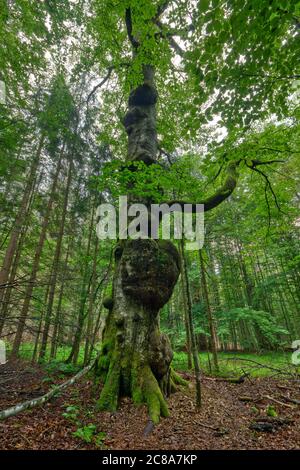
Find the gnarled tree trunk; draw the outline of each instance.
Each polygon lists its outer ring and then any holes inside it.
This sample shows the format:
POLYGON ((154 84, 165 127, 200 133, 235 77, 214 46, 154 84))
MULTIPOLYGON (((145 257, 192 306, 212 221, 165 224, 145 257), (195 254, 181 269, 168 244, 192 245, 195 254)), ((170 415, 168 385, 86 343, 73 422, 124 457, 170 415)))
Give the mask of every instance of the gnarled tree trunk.
MULTIPOLYGON (((161 333, 159 327, 159 310, 170 298, 179 275, 180 270, 179 253, 171 242, 146 239, 120 241, 115 250, 115 270, 113 284, 113 295, 111 299, 106 299, 104 306, 109 309, 106 326, 103 337, 102 354, 97 365, 97 375, 104 383, 98 404, 100 409, 116 410, 120 394, 130 396, 135 403, 147 403, 150 418, 156 424, 161 416, 169 415, 164 396, 180 379, 170 368, 172 357, 172 349, 167 336, 161 333)), ((157 99, 152 67, 144 66, 144 83, 131 92, 129 99, 129 108, 124 120, 124 124, 128 137, 128 161, 142 161, 147 165, 155 164, 157 151, 156 114, 155 106, 157 99)), ((139 202, 151 204, 146 194, 144 200, 139 202)), ((129 201, 134 202, 132 197, 129 193, 129 201)))
POLYGON ((102 348, 102 354, 97 366, 97 374, 105 382, 98 402, 100 409, 113 410, 117 408, 119 395, 130 395, 135 403, 147 403, 151 420, 156 424, 161 416, 168 416, 168 410, 164 397, 175 385, 181 379, 169 368, 173 354, 168 337, 161 333, 159 327, 159 309, 169 300, 179 275, 179 259, 177 250, 171 242, 167 241, 145 240, 127 240, 115 249, 115 272, 113 284, 113 299, 106 299, 105 305, 109 310, 102 348))

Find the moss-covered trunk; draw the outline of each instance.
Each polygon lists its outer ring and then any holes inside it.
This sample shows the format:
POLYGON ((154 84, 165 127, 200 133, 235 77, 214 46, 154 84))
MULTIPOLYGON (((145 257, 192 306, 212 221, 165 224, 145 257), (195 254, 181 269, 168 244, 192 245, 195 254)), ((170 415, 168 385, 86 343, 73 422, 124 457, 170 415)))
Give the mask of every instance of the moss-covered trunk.
MULTIPOLYGON (((179 275, 179 256, 176 248, 171 242, 146 239, 120 241, 115 251, 115 269, 113 285, 113 295, 111 299, 106 299, 105 305, 109 310, 103 338, 102 353, 97 369, 97 376, 104 383, 98 404, 101 410, 116 410, 120 395, 131 396, 135 403, 147 403, 150 417, 154 424, 158 422, 161 415, 166 417, 168 410, 164 397, 180 378, 170 371, 170 365, 172 358, 172 351, 169 340, 159 329, 159 310, 170 298, 179 275)), ((148 165, 155 164, 157 155, 156 107, 157 93, 154 82, 154 70, 150 65, 143 68, 144 82, 130 93, 128 104, 128 110, 124 119, 124 124, 128 137, 128 148, 127 161, 132 162, 141 161, 148 165)), ((148 205, 152 202, 146 194, 139 200, 134 199, 129 188, 128 195, 130 202, 141 202, 148 205)))
POLYGON ((115 252, 115 273, 113 287, 113 297, 106 300, 105 305, 109 310, 102 347, 102 354, 98 363, 97 375, 104 384, 98 403, 100 408, 104 410, 115 410, 118 404, 118 400, 121 395, 131 396, 135 404, 144 403, 148 405, 150 419, 156 424, 161 416, 168 416, 168 411, 164 396, 168 394, 180 379, 169 367, 173 356, 169 340, 166 335, 161 333, 159 327, 159 309, 169 300, 179 274, 179 260, 177 251, 173 244, 165 241, 145 240, 129 240, 118 246, 115 252))

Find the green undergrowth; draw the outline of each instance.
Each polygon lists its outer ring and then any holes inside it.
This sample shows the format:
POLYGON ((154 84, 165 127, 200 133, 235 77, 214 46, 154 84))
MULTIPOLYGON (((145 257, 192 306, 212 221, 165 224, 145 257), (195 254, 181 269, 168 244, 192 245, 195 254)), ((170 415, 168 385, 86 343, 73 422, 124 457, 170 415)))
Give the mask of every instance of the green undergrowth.
MULTIPOLYGON (((289 372, 300 373, 300 367, 295 367, 292 363, 292 353, 288 352, 265 352, 260 354, 240 352, 222 352, 218 353, 219 367, 219 372, 215 372, 213 369, 213 360, 212 355, 202 351, 199 355, 200 359, 200 366, 204 373, 214 376, 221 376, 225 377, 232 376, 238 376, 248 372, 253 377, 264 377, 273 376, 277 373, 274 369, 278 369, 282 371, 289 372), (263 366, 256 364, 250 361, 255 361, 263 366)), ((184 352, 174 352, 174 356, 172 364, 175 370, 188 371, 187 354, 184 352)))
MULTIPOLYGON (((269 351, 264 353, 228 352, 218 352, 219 366, 219 371, 217 374, 213 369, 212 355, 205 352, 199 353, 201 368, 205 374, 224 376, 237 376, 245 371, 250 373, 254 377, 260 377, 273 376, 277 372, 267 367, 300 373, 300 367, 293 366, 292 361, 292 352, 283 352, 269 351), (246 361, 256 361, 266 367, 261 367, 253 363, 246 361), (209 366, 209 360, 211 364, 211 370, 209 366)), ((83 365, 84 347, 80 348, 78 363, 75 367, 73 364, 64 364, 70 352, 71 348, 67 346, 58 348, 56 358, 50 360, 49 355, 49 350, 47 350, 45 358, 42 363, 49 374, 55 373, 59 373, 63 375, 71 375, 77 372, 83 365)), ((172 366, 174 370, 181 371, 188 371, 187 356, 186 352, 179 352, 175 351, 172 366)), ((30 362, 34 346, 32 343, 23 343, 20 352, 20 358, 30 362)), ((8 343, 7 348, 9 356, 10 346, 8 343)))

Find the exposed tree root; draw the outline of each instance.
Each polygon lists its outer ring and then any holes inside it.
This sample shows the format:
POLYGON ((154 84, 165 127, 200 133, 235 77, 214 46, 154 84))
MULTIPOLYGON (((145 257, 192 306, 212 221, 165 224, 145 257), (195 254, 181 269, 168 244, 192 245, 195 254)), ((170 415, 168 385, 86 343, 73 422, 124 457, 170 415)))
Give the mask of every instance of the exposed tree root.
MULTIPOLYGON (((149 365, 139 366, 133 365, 131 372, 130 385, 130 394, 135 404, 146 404, 148 408, 149 418, 154 425, 158 423, 161 416, 165 417, 169 416, 169 412, 168 407, 158 380, 155 377, 149 365)), ((116 361, 112 361, 107 374, 98 402, 98 406, 99 410, 114 411, 117 409, 119 398, 125 390, 121 388, 124 383, 124 371, 122 371, 121 365, 116 361)), ((186 381, 180 377, 173 371, 170 372, 169 380, 171 385, 168 388, 174 391, 176 387, 175 384, 182 385, 187 385, 186 381)))
MULTIPOLYGON (((166 376, 162 379, 158 381, 153 372, 149 364, 142 364, 138 359, 132 362, 130 371, 122 366, 124 366, 118 355, 110 361, 106 377, 104 371, 98 369, 97 373, 104 379, 104 385, 97 403, 98 409, 104 411, 116 411, 118 406, 119 397, 123 395, 128 395, 132 397, 134 403, 138 405, 142 404, 146 404, 148 408, 149 418, 152 424, 155 425, 159 422, 161 416, 166 417, 170 416, 165 396, 172 392, 176 391, 176 386, 185 386, 189 383, 182 378, 171 368, 166 376)), ((99 363, 107 366, 107 361, 104 356, 99 363)))
POLYGON ((116 411, 118 404, 118 402, 120 387, 121 371, 120 364, 117 363, 117 361, 113 361, 110 365, 104 385, 99 399, 97 404, 99 409, 101 410, 116 411))

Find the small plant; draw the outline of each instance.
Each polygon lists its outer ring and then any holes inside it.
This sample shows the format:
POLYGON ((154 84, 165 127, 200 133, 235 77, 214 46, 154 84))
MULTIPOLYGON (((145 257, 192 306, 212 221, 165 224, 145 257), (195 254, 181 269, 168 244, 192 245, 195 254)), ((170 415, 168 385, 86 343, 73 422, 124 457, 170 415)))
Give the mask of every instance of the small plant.
POLYGON ((42 383, 54 383, 54 381, 53 377, 47 376, 42 379, 42 383))
POLYGON ((63 417, 73 422, 77 422, 78 415, 79 411, 78 407, 74 405, 69 405, 71 406, 67 406, 66 411, 63 413, 62 414, 63 417))
POLYGON ((72 375, 78 372, 78 366, 74 366, 73 364, 66 364, 66 363, 55 360, 53 360, 46 365, 46 370, 51 373, 58 374, 63 377, 66 375, 72 375))
POLYGON ((250 409, 253 414, 259 414, 259 410, 256 406, 252 406, 250 409))
POLYGON ((95 436, 94 440, 96 447, 103 447, 104 445, 104 441, 106 437, 106 433, 104 432, 100 432, 95 436))
POLYGON ((96 431, 96 425, 95 425, 91 423, 86 426, 80 427, 73 433, 74 436, 80 438, 86 442, 89 443, 91 443, 93 438, 96 431))
POLYGON ((272 417, 277 417, 278 415, 273 405, 268 405, 267 409, 266 407, 266 412, 267 416, 272 417))
POLYGON ((89 443, 93 443, 98 447, 103 447, 103 443, 106 436, 106 432, 102 432, 96 433, 97 428, 95 424, 89 423, 88 425, 81 427, 80 427, 74 432, 73 433, 74 436, 79 438, 83 440, 84 442, 89 443))

